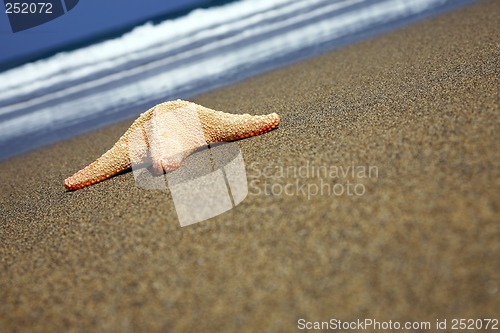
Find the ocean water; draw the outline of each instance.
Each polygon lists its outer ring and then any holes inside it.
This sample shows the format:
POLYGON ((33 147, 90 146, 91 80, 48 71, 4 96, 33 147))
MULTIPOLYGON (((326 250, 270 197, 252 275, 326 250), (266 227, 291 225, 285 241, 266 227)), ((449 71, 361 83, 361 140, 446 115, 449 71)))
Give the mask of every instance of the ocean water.
POLYGON ((454 8, 470 1, 466 0, 242 0, 221 6, 195 10, 184 16, 156 24, 148 23, 116 38, 59 54, 0 73, 0 160, 122 120, 135 117, 157 103, 178 98, 184 99, 336 48, 454 8))

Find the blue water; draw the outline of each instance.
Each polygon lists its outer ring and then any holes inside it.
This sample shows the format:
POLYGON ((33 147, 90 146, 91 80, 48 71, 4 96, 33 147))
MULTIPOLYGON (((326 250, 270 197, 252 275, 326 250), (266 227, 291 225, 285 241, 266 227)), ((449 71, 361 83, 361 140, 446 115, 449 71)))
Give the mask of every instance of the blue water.
POLYGON ((160 102, 180 98, 184 99, 336 48, 360 39, 369 37, 450 9, 471 1, 435 0, 242 0, 217 7, 195 10, 184 16, 156 24, 145 24, 120 37, 59 54, 0 73, 0 160, 91 130, 132 117, 160 102))

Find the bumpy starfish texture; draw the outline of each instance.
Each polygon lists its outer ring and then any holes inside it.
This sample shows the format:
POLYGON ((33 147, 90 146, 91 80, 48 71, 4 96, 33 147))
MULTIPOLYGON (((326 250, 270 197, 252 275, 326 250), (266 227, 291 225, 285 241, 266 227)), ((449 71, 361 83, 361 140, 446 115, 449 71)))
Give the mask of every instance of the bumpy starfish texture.
POLYGON ((226 113, 209 109, 191 102, 177 100, 160 104, 150 109, 141 115, 115 144, 115 145, 94 162, 65 180, 63 185, 70 190, 77 190, 94 184, 109 178, 136 165, 150 162, 155 172, 159 174, 177 169, 188 156, 199 148, 211 143, 228 142, 262 134, 272 130, 278 126, 280 119, 276 113, 265 115, 252 116, 248 114, 238 115, 226 113))

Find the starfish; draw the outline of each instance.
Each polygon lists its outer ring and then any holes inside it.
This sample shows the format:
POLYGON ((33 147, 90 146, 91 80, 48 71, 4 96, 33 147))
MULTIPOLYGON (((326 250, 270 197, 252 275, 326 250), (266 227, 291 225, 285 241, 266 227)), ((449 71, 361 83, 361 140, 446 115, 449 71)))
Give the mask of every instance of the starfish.
POLYGON ((276 113, 252 116, 248 114, 238 115, 217 111, 189 102, 181 100, 177 100, 159 104, 139 116, 121 138, 106 152, 94 162, 65 180, 63 185, 69 190, 77 190, 98 183, 135 166, 150 162, 156 174, 161 174, 177 169, 188 156, 198 149, 211 143, 228 142, 262 134, 272 130, 278 126, 280 119, 276 113))

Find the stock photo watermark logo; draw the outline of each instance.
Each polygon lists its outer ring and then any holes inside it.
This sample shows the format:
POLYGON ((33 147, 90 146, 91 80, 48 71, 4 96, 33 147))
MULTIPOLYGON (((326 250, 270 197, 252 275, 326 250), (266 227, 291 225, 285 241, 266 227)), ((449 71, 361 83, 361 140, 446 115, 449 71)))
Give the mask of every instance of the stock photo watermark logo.
POLYGON ((287 166, 281 163, 268 163, 264 165, 258 162, 254 162, 250 164, 248 176, 249 180, 249 194, 253 196, 265 195, 266 196, 302 196, 310 200, 316 196, 331 196, 335 197, 344 196, 357 197, 365 195, 367 191, 365 183, 369 180, 378 180, 378 167, 370 165, 317 165, 313 162, 307 161, 299 165, 291 165, 287 166))
POLYGON ((231 209, 243 201, 248 193, 248 186, 244 162, 239 146, 235 143, 226 143, 207 145, 202 128, 195 107, 186 106, 167 113, 154 113, 144 130, 139 128, 132 131, 129 141, 129 154, 132 164, 133 173, 137 187, 152 190, 167 190, 167 184, 172 196, 179 222, 182 227, 203 221, 221 214, 231 209), (189 147, 202 147, 195 150, 189 147), (188 133, 189 139, 185 140, 188 133))
POLYGON ((30 0, 4 0, 5 10, 5 14, 7 15, 11 28, 14 33, 29 29, 43 24, 53 20, 65 14, 74 8, 78 4, 79 0, 41 0, 36 1, 30 0))

